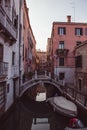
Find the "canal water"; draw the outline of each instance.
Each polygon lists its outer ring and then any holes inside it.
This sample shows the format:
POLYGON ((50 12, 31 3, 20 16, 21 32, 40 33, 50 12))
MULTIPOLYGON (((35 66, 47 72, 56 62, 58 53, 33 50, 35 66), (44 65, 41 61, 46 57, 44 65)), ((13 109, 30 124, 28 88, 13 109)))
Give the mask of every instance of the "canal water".
MULTIPOLYGON (((50 105, 49 103, 49 110, 48 111, 50 112, 50 116, 49 114, 48 118, 36 118, 35 122, 33 121, 32 125, 32 129, 30 130, 45 130, 43 129, 50 130, 64 130, 64 129, 67 125, 70 118, 66 117, 64 117, 64 116, 59 114, 59 113, 54 112, 51 106, 50 105)), ((46 99, 46 93, 44 92, 42 93, 38 93, 36 97, 36 101, 39 102, 47 100, 46 99)))
MULTIPOLYGON (((48 103, 46 101, 46 92, 41 91, 43 92, 38 92, 36 96, 36 100, 33 99, 26 95, 26 94, 21 97, 21 98, 16 101, 10 109, 5 116, 2 117, 2 119, 0 119, 0 130, 64 130, 64 129, 67 125, 70 119, 69 117, 66 117, 62 115, 57 112, 55 112, 53 111, 53 107, 48 103)), ((31 90, 30 92, 32 92, 31 90)))
POLYGON ((21 102, 22 100, 23 105, 27 108, 30 113, 31 116, 32 114, 32 119, 31 130, 45 130, 43 129, 50 130, 64 130, 64 129, 67 125, 70 118, 66 117, 63 116, 56 112, 54 112, 52 106, 50 104, 46 103, 46 93, 45 93, 41 92, 43 93, 38 93, 36 97, 36 101, 33 100, 27 97, 22 97, 21 102))

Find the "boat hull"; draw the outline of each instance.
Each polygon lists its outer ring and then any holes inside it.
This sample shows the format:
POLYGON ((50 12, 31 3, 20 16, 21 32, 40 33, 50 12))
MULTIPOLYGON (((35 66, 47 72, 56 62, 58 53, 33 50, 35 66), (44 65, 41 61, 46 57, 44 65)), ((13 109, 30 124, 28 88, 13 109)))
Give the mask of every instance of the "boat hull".
POLYGON ((57 96, 59 97, 54 97, 47 99, 47 103, 48 102, 53 106, 53 110, 56 111, 61 114, 69 117, 76 117, 77 115, 77 106, 72 102, 61 96, 57 96))

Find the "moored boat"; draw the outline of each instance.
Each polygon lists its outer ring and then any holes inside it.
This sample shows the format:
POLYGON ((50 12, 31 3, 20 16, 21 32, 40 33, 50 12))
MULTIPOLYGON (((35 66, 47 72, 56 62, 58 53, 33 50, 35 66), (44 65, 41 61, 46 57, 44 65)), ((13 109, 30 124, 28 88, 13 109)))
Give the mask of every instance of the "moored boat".
POLYGON ((68 125, 66 126, 64 130, 87 130, 87 128, 81 120, 77 118, 71 118, 69 121, 68 125))
POLYGON ((65 130, 87 130, 87 127, 83 128, 74 128, 66 127, 65 130))
POLYGON ((52 97, 47 99, 46 101, 48 102, 53 106, 53 110, 59 112, 59 113, 69 117, 76 117, 77 115, 77 107, 75 103, 74 103, 62 96, 55 96, 57 97, 52 97))

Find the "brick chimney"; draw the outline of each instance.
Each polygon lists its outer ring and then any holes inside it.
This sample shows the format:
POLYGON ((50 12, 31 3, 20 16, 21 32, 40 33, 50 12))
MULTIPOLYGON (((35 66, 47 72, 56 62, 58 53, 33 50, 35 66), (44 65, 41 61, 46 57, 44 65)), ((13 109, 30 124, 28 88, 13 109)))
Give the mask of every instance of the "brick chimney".
POLYGON ((67 22, 71 22, 71 16, 69 14, 67 17, 67 22))

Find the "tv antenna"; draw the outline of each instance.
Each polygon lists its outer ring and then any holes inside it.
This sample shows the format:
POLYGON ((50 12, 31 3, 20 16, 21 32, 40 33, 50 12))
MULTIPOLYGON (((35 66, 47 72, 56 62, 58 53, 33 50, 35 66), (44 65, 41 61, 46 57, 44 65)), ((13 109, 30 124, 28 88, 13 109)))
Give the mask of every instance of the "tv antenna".
POLYGON ((72 6, 74 13, 74 23, 75 21, 75 1, 74 1, 70 3, 72 6))

